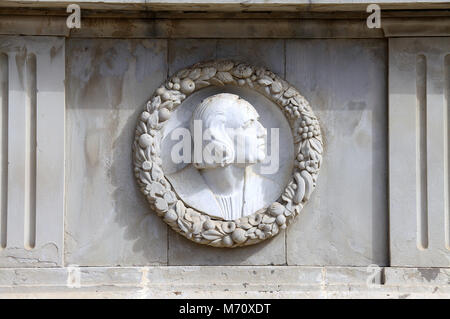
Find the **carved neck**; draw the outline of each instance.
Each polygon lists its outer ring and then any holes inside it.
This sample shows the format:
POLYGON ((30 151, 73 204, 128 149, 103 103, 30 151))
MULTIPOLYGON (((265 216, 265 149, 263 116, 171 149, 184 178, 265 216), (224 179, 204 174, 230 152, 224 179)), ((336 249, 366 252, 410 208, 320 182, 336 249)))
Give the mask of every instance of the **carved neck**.
POLYGON ((245 167, 238 167, 234 165, 227 165, 229 166, 210 169, 205 169, 201 170, 201 173, 204 178, 206 183, 210 188, 216 196, 228 196, 232 195, 237 192, 242 193, 243 191, 245 175, 245 167))

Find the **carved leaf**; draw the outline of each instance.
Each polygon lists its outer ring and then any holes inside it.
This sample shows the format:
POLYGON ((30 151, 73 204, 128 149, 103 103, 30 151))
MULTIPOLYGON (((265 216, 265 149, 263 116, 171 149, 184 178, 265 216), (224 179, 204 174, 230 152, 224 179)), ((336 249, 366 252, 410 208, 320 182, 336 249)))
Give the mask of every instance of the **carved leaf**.
POLYGON ((201 220, 197 220, 197 221, 193 223, 193 231, 192 229, 193 234, 199 234, 202 229, 202 222, 199 221, 201 220))
POLYGON ((183 219, 179 218, 177 221, 177 223, 179 227, 184 233, 188 233, 188 228, 185 223, 184 221, 183 223, 183 219))
POLYGON ((233 68, 234 64, 232 61, 220 61, 217 63, 217 67, 218 71, 222 71, 226 72, 231 70, 233 68))
POLYGON ((314 149, 320 154, 324 151, 323 150, 321 143, 314 137, 309 140, 312 147, 314 149))
POLYGON ((200 80, 196 81, 195 82, 196 88, 199 89, 206 87, 210 85, 209 82, 200 80))
POLYGON ((161 169, 158 166, 154 165, 151 171, 151 176, 154 181, 158 181, 163 177, 163 173, 161 169))
POLYGON ((219 232, 215 230, 208 230, 204 232, 203 231, 202 235, 205 239, 209 240, 213 240, 221 238, 223 235, 219 232))
POLYGON ((186 209, 182 201, 180 200, 178 200, 175 207, 176 207, 176 211, 177 215, 181 218, 185 215, 185 211, 186 209))
POLYGON ((269 76, 265 75, 263 77, 258 80, 258 82, 260 85, 267 86, 272 84, 273 82, 273 81, 269 76))
POLYGON ((179 71, 176 76, 181 79, 187 77, 189 75, 190 71, 190 69, 184 69, 180 71, 179 71))
POLYGON ((276 220, 274 219, 276 218, 266 215, 265 214, 262 220, 263 223, 268 224, 272 223, 276 220))
POLYGON ((157 109, 161 103, 161 98, 158 94, 157 96, 153 97, 149 107, 148 106, 148 110, 150 113, 157 109))
POLYGON ((148 126, 153 129, 156 129, 158 126, 158 119, 159 121, 158 113, 157 111, 153 111, 150 115, 150 116, 147 121, 147 126, 148 126))
POLYGON ((304 199, 305 201, 309 200, 309 198, 312 192, 314 187, 314 183, 311 175, 308 171, 304 170, 300 173, 303 178, 305 182, 305 194, 304 199))
POLYGON ((210 79, 210 83, 213 85, 218 86, 224 86, 224 83, 215 77, 214 77, 210 79))
POLYGON ((201 70, 198 68, 197 68, 193 70, 189 73, 189 78, 195 81, 196 80, 200 77, 201 73, 201 70))
POLYGON ((297 91, 294 88, 290 87, 284 92, 283 96, 284 95, 286 98, 290 98, 293 97, 296 93, 297 95, 297 91))
POLYGON ((148 184, 152 183, 152 181, 150 177, 150 174, 148 172, 144 171, 141 170, 140 174, 140 178, 144 183, 148 184))
POLYGON ((271 88, 272 92, 277 93, 279 93, 282 89, 282 84, 278 81, 274 81, 271 86, 271 88))
POLYGON ((218 80, 226 84, 234 82, 234 79, 232 75, 228 72, 217 72, 216 77, 218 80))
POLYGON ((173 104, 174 104, 172 100, 168 100, 166 101, 160 105, 160 109, 166 108, 170 110, 173 108, 173 104))
POLYGON ((201 76, 200 76, 199 80, 208 80, 213 77, 216 73, 216 69, 213 67, 205 67, 207 68, 203 68, 201 72, 201 76))
POLYGON ((294 138, 294 143, 296 144, 302 141, 302 137, 300 135, 296 135, 294 138))
POLYGON ((305 195, 305 188, 306 188, 304 179, 299 175, 301 174, 297 172, 294 174, 294 178, 297 183, 297 190, 294 199, 294 203, 296 204, 300 203, 303 199, 305 195))

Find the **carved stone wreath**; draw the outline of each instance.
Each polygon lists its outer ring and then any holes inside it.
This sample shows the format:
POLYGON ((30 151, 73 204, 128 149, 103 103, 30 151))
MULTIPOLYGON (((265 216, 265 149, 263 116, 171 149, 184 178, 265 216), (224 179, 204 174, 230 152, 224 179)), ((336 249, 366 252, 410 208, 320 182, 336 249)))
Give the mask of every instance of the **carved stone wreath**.
POLYGON ((179 233, 192 241, 217 247, 234 247, 251 245, 276 235, 294 220, 310 197, 316 185, 316 181, 322 160, 323 147, 319 123, 307 101, 298 91, 287 82, 265 68, 255 67, 247 64, 230 61, 214 61, 197 64, 178 72, 157 89, 155 93, 138 119, 133 145, 134 171, 138 184, 151 206, 163 220, 179 233), (267 208, 233 221, 220 220, 198 211, 184 203, 178 196, 164 175, 161 167, 162 161, 160 157, 161 130, 173 111, 193 92, 209 86, 223 86, 232 85, 254 89, 266 96, 280 107, 289 122, 294 140, 294 152, 296 156, 292 177, 279 199, 267 208))

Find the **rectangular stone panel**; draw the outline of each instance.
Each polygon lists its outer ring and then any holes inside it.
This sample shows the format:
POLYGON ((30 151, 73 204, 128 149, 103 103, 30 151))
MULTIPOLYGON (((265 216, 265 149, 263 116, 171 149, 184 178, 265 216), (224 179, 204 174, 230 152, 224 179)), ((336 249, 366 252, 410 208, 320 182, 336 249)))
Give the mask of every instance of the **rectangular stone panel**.
POLYGON ((449 110, 450 78, 450 38, 408 38, 408 39, 389 39, 389 136, 390 240, 391 262, 392 266, 450 267, 449 184, 449 154, 450 114, 449 110))
POLYGON ((0 266, 9 267, 57 266, 62 264, 64 212, 64 158, 65 112, 64 87, 65 73, 65 44, 63 38, 49 37, 0 37, 0 141, 1 145, 0 166, 0 266))
MULTIPOLYGON (((257 65, 265 66, 284 77, 284 40, 209 40, 185 39, 183 40, 169 40, 169 74, 173 73, 180 69, 201 61, 216 59, 231 59, 257 65)), ((169 229, 169 242, 168 261, 169 265, 280 265, 286 263, 285 244, 285 234, 281 233, 276 237, 253 246, 231 249, 221 249, 197 244, 186 239, 173 231, 169 229)))
POLYGON ((290 40, 286 42, 286 79, 295 86, 308 101, 319 120, 324 142, 323 162, 317 182, 317 187, 309 201, 287 232, 287 264, 292 265, 302 265, 365 266, 371 264, 388 265, 387 155, 386 87, 387 73, 387 43, 383 40, 348 40, 290 40))
POLYGON ((115 266, 161 264, 167 263, 167 226, 150 208, 137 186, 132 169, 132 143, 138 116, 144 109, 146 102, 167 76, 167 40, 73 39, 68 41, 67 60, 67 187, 65 243, 65 264, 85 266, 115 266))

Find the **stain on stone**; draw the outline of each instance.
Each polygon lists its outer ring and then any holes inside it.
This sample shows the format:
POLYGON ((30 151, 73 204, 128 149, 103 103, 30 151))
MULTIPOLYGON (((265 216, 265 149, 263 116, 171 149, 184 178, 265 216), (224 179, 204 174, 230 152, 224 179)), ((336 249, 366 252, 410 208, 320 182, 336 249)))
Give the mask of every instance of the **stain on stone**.
POLYGON ((400 294, 398 298, 401 299, 405 299, 411 295, 409 294, 402 294, 401 296, 400 294))
POLYGON ((50 51, 50 59, 53 60, 56 56, 60 54, 61 51, 63 46, 61 45, 56 46, 58 47, 52 46, 52 47, 50 51))
POLYGON ((27 54, 27 51, 25 47, 24 47, 20 49, 20 52, 16 54, 15 59, 18 75, 20 84, 22 89, 25 89, 24 74, 25 62, 27 54))
POLYGON ((440 269, 436 268, 421 268, 423 269, 418 269, 418 270, 421 275, 426 281, 430 282, 436 279, 440 272, 440 269))

